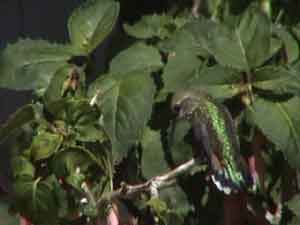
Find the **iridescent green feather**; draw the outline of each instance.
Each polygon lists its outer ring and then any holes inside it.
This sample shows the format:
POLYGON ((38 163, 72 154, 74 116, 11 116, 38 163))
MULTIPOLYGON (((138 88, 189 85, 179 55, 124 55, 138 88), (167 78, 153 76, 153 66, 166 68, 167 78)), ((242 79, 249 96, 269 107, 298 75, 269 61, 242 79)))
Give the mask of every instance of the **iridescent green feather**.
POLYGON ((204 92, 196 89, 191 89, 191 90, 179 92, 175 94, 172 100, 172 107, 174 111, 178 111, 179 116, 190 121, 193 127, 204 126, 207 130, 208 134, 207 138, 210 145, 205 150, 207 155, 212 165, 216 156, 222 166, 219 170, 214 167, 215 176, 212 177, 214 182, 218 188, 226 193, 230 193, 232 189, 236 191, 245 188, 249 182, 249 177, 247 169, 240 154, 240 148, 237 133, 231 116, 225 107, 219 103, 210 96, 204 92))
POLYGON ((209 101, 206 102, 208 114, 210 118, 210 122, 216 133, 218 140, 222 143, 220 151, 222 151, 223 160, 225 164, 225 169, 227 170, 228 174, 232 181, 240 186, 246 183, 243 177, 242 168, 240 168, 239 160, 237 156, 239 153, 239 147, 237 143, 231 138, 234 131, 230 129, 230 127, 225 123, 232 122, 230 121, 225 121, 228 120, 226 113, 222 112, 222 110, 215 104, 209 101))

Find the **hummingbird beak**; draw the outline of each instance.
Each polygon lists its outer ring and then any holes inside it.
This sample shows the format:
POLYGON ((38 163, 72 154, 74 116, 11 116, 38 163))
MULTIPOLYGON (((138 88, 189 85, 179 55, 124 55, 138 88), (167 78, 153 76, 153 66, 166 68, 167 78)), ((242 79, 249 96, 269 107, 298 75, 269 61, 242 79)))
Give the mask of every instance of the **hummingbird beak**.
POLYGON ((184 110, 180 110, 177 117, 177 120, 180 120, 184 118, 185 114, 184 110))

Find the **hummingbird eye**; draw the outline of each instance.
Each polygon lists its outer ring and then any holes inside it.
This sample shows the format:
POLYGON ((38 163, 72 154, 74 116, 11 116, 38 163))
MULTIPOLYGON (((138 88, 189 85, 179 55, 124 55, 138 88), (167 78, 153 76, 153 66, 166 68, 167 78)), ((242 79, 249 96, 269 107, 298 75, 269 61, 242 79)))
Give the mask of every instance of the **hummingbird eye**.
POLYGON ((181 106, 180 108, 180 104, 175 104, 173 108, 173 110, 177 115, 179 113, 181 106))

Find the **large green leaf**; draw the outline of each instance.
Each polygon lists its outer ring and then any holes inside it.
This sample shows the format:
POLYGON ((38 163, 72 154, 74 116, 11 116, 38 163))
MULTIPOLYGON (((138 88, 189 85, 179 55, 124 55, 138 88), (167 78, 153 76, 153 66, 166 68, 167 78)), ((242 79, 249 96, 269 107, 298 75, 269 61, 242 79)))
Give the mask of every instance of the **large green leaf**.
POLYGON ((247 62, 243 53, 241 49, 241 46, 238 41, 235 33, 228 28, 224 25, 215 23, 215 22, 208 20, 202 19, 197 21, 190 25, 190 29, 194 30, 195 34, 200 46, 206 49, 209 53, 213 55, 219 63, 226 66, 230 66, 235 68, 243 70, 243 69, 248 68, 247 62))
POLYGON ((38 118, 39 116, 38 107, 39 106, 30 104, 24 106, 19 109, 13 114, 10 117, 0 128, 0 143, 6 139, 10 134, 23 126, 28 123, 38 118))
POLYGON ((83 98, 63 98, 52 102, 46 107, 56 120, 57 123, 64 121, 70 129, 63 129, 70 135, 78 141, 89 142, 103 141, 107 138, 103 129, 100 125, 98 121, 101 115, 101 114, 97 107, 92 106, 87 99, 83 98))
POLYGON ((180 55, 176 61, 176 56, 170 57, 169 61, 166 66, 163 74, 163 78, 165 82, 165 87, 162 91, 176 91, 180 89, 195 87, 200 88, 204 90, 216 98, 224 99, 232 97, 238 94, 243 91, 240 85, 242 78, 241 73, 233 69, 227 67, 219 66, 221 65, 209 66, 204 65, 200 66, 198 65, 199 68, 195 68, 197 64, 192 64, 191 60, 193 56, 187 53, 191 57, 180 55), (191 64, 184 64, 178 68, 178 63, 184 60, 191 62, 191 64))
POLYGON ((162 89, 166 92, 173 92, 186 86, 188 80, 192 79, 192 78, 196 72, 196 69, 201 65, 201 61, 193 52, 188 50, 189 49, 183 50, 179 49, 181 50, 176 50, 170 54, 169 53, 168 61, 164 69, 163 75, 162 76, 164 84, 164 89, 162 89))
POLYGON ((270 50, 269 57, 266 58, 269 59, 275 55, 282 47, 283 45, 282 41, 274 37, 272 37, 271 40, 270 46, 270 50))
POLYGON ((274 67, 276 66, 266 66, 256 70, 254 73, 253 80, 254 78, 253 86, 260 89, 264 90, 269 91, 276 94, 283 94, 290 93, 298 95, 300 94, 300 77, 297 71, 297 68, 295 67, 288 69, 284 68, 280 66, 274 67))
POLYGON ((298 217, 300 218, 300 195, 298 194, 299 195, 295 195, 292 199, 287 202, 287 205, 290 210, 298 217))
POLYGON ((103 177, 107 178, 106 176, 109 172, 108 170, 107 155, 103 152, 107 150, 98 146, 97 151, 93 151, 79 146, 74 146, 62 150, 56 154, 52 159, 50 164, 52 170, 56 176, 64 178, 67 183, 71 185, 78 190, 82 191, 81 185, 83 181, 90 178, 90 176, 95 176, 96 173, 98 178, 93 178, 90 180, 99 180, 103 177))
POLYGON ((269 57, 271 36, 271 23, 268 17, 256 7, 250 7, 242 17, 239 26, 235 31, 238 43, 239 41, 240 48, 247 62, 249 69, 262 65, 269 57))
POLYGON ((187 81, 188 86, 191 87, 195 86, 204 90, 215 98, 224 99, 232 97, 244 91, 240 85, 242 78, 242 74, 235 70, 230 68, 218 65, 213 66, 204 66, 199 69, 191 79, 187 81))
POLYGON ((48 110, 53 115, 56 120, 63 120, 67 123, 71 125, 74 125, 81 115, 82 115, 91 111, 93 107, 91 106, 90 105, 88 100, 84 98, 64 98, 57 101, 55 101, 48 105, 47 111, 48 110))
POLYGON ((163 65, 161 61, 161 57, 157 49, 153 48, 155 47, 148 46, 142 43, 138 43, 125 50, 120 53, 114 58, 112 60, 110 64, 110 72, 115 74, 117 73, 124 74, 138 70, 143 70, 151 72, 155 71, 162 67, 163 65))
POLYGON ((299 46, 297 41, 289 31, 283 27, 275 26, 272 29, 275 34, 276 35, 282 40, 284 47, 287 60, 288 63, 292 63, 293 62, 299 58, 299 46))
POLYGON ((262 65, 270 56, 271 29, 270 22, 266 15, 255 8, 250 7, 243 16, 238 26, 232 29, 223 24, 218 24, 212 21, 203 19, 197 21, 190 25, 191 28, 194 32, 199 44, 214 56, 221 65, 235 68, 240 70, 244 70, 248 71, 252 68, 262 65))
POLYGON ((134 72, 121 76, 107 75, 105 79, 98 79, 92 86, 89 95, 92 97, 99 94, 97 103, 102 111, 103 113, 103 125, 112 142, 113 153, 115 161, 118 161, 127 154, 128 149, 135 144, 142 138, 145 126, 150 118, 155 90, 154 84, 148 73, 142 72, 134 72))
POLYGON ((76 135, 76 139, 80 141, 87 142, 92 142, 99 141, 101 142, 107 139, 104 131, 102 127, 100 126, 98 121, 100 117, 99 113, 96 109, 89 106, 84 112, 77 120, 74 126, 74 131, 76 135))
POLYGON ((54 198, 56 202, 57 209, 57 213, 59 218, 65 218, 68 216, 69 210, 69 206, 67 192, 59 182, 56 176, 52 174, 48 177, 46 179, 47 184, 51 186, 53 193, 54 198))
POLYGON ((178 120, 180 121, 173 122, 172 127, 169 128, 168 137, 170 149, 170 152, 172 160, 176 165, 178 165, 187 161, 194 157, 192 150, 192 147, 190 142, 189 144, 186 140, 191 129, 191 125, 189 122, 182 120, 178 120))
POLYGON ((15 215, 11 215, 11 213, 9 213, 9 204, 6 202, 2 200, 0 206, 0 225, 18 225, 20 224, 19 217, 15 215))
POLYGON ((166 172, 168 169, 168 165, 165 159, 164 151, 162 145, 160 133, 157 131, 152 130, 149 128, 147 128, 144 133, 144 135, 142 141, 141 141, 143 149, 142 158, 142 171, 144 176, 148 179, 162 173, 166 172))
POLYGON ((267 138, 277 146, 277 148, 281 150, 291 166, 295 168, 299 168, 300 152, 300 119, 299 115, 300 105, 300 98, 295 97, 283 103, 279 102, 272 102, 259 98, 255 100, 251 108, 248 109, 247 114, 248 120, 253 123, 265 134, 267 138))
POLYGON ((61 67, 65 65, 68 60, 75 54, 73 50, 68 45, 51 44, 46 41, 40 40, 32 40, 26 39, 24 40, 19 40, 17 43, 7 46, 0 56, 0 87, 1 87, 19 90, 25 90, 46 88, 55 72, 61 67))
POLYGON ((53 155, 59 148, 63 140, 62 136, 58 134, 52 133, 42 130, 34 137, 34 138, 30 148, 31 155, 34 160, 40 160, 45 159, 53 155))
POLYGON ((103 41, 112 30, 117 20, 119 12, 119 3, 115 2, 111 0, 87 0, 84 4, 73 12, 69 19, 68 24, 68 28, 71 41, 72 45, 77 49, 83 54, 86 55, 90 53, 103 41))
POLYGON ((35 169, 33 165, 29 160, 22 156, 17 157, 13 158, 12 162, 13 174, 14 178, 24 177, 23 176, 29 177, 33 179, 35 175, 35 169))
POLYGON ((57 219, 58 209, 53 192, 52 186, 48 183, 39 179, 35 180, 36 181, 19 179, 14 183, 14 193, 17 198, 16 205, 19 211, 20 212, 30 218, 31 221, 36 224, 46 224, 48 225, 57 224, 57 219))
POLYGON ((299 217, 295 217, 287 224, 290 225, 298 225, 299 221, 299 217))
POLYGON ((184 221, 185 216, 193 210, 193 206, 189 203, 186 195, 179 186, 174 186, 160 191, 160 193, 159 198, 151 198, 147 203, 147 205, 151 207, 154 211, 156 215, 163 223, 164 224, 169 224, 180 225, 185 224, 184 221))
POLYGON ((192 33, 185 29, 181 29, 174 34, 171 38, 159 44, 159 48, 163 51, 168 53, 168 60, 163 72, 162 79, 163 79, 164 87, 163 92, 173 92, 184 87, 188 81, 193 77, 196 70, 202 64, 200 59, 196 56, 206 54, 203 49, 198 46, 192 33))
POLYGON ((168 28, 168 26, 172 25, 173 21, 172 17, 165 14, 159 15, 155 14, 153 15, 149 15, 143 16, 139 22, 133 25, 131 25, 125 24, 124 27, 125 31, 130 35, 134 37, 142 39, 146 39, 156 37, 163 39, 169 36, 170 36, 171 32, 168 28))
POLYGON ((51 165, 52 169, 56 176, 61 177, 65 177, 73 174, 76 175, 76 169, 80 167, 80 171, 84 173, 87 171, 88 167, 92 165, 96 161, 93 155, 86 149, 84 149, 76 147, 71 147, 59 152, 55 155, 51 163, 51 165))
POLYGON ((183 214, 188 212, 192 207, 189 203, 186 195, 184 191, 178 186, 176 186, 163 190, 160 194, 160 198, 164 200, 171 209, 172 209, 179 214, 183 214))
POLYGON ((162 51, 171 54, 175 51, 177 52, 186 51, 190 51, 194 53, 196 55, 202 56, 203 58, 207 58, 210 54, 201 46, 197 37, 197 32, 198 26, 193 23, 188 23, 180 29, 175 32, 171 37, 165 40, 158 43, 158 48, 162 51))

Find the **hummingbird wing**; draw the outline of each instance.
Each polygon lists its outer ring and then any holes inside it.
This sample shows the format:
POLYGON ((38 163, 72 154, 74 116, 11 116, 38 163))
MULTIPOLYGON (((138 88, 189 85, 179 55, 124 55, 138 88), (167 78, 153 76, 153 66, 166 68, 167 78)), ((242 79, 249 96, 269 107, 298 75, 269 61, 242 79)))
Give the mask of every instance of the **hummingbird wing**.
MULTIPOLYGON (((218 130, 214 125, 209 118, 204 119, 202 118, 195 118, 192 123, 193 123, 193 133, 195 141, 200 148, 203 148, 213 174, 211 176, 212 180, 219 190, 223 191, 225 194, 229 194, 233 192, 237 192, 243 189, 245 185, 244 183, 244 179, 247 173, 241 162, 241 157, 239 153, 239 145, 237 136, 236 136, 233 124, 229 124, 232 122, 230 115, 223 111, 219 111, 218 123, 222 125, 224 129, 222 132, 224 140, 220 139, 220 135, 218 130), (227 120, 226 116, 229 116, 229 120, 227 120)), ((197 150, 201 152, 201 149, 197 150)))
MULTIPOLYGON (((212 170, 211 178, 213 182, 219 190, 227 194, 230 194, 233 186, 226 176, 226 169, 221 160, 220 155, 216 148, 214 148, 216 144, 211 136, 212 135, 209 130, 208 124, 202 123, 198 123, 193 125, 193 134, 196 141, 195 140, 196 148, 196 152, 205 150, 204 151, 205 155, 208 161, 210 169, 212 170), (203 149, 200 148, 202 147, 203 149)), ((198 155, 200 154, 199 152, 198 155)))

